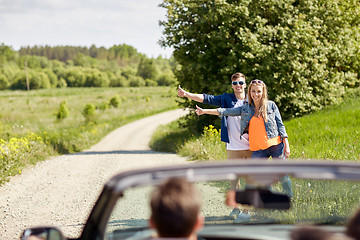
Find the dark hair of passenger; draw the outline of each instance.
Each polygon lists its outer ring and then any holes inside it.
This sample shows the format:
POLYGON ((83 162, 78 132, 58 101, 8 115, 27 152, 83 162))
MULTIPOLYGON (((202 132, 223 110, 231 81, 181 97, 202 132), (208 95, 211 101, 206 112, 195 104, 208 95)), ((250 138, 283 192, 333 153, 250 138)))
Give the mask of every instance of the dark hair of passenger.
POLYGON ((174 237, 172 238, 186 237, 190 236, 194 229, 198 219, 201 203, 201 198, 192 183, 187 182, 184 178, 172 178, 159 185, 152 193, 150 203, 152 213, 151 214, 151 218, 157 230, 159 237, 174 237))

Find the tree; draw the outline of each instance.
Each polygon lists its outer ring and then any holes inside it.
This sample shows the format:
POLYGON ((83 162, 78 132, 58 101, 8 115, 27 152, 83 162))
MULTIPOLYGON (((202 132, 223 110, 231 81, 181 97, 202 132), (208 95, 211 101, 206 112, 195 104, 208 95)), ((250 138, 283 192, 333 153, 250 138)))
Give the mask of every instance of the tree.
POLYGON ((7 46, 2 43, 0 46, 0 64, 2 64, 8 61, 14 60, 15 56, 15 52, 8 46, 7 46))
POLYGON ((144 79, 150 79, 154 80, 155 79, 157 75, 157 71, 152 59, 142 58, 138 66, 137 75, 142 77, 144 79))
MULTIPOLYGON (((162 46, 169 46, 174 48, 174 56, 181 67, 174 72, 179 82, 185 89, 195 92, 206 92, 218 94, 229 90, 229 78, 235 72, 242 72, 250 79, 258 78, 264 81, 269 89, 269 97, 277 103, 285 118, 304 114, 334 103, 340 100, 345 88, 359 86, 360 59, 359 44, 360 7, 357 1, 351 0, 203 0, 196 1, 187 0, 165 0, 161 6, 167 9, 167 20, 160 23, 164 28, 165 37, 161 41, 162 46)), ((194 102, 186 101, 181 105, 194 107, 194 102)))
POLYGON ((0 72, 0 90, 3 90, 8 89, 8 88, 10 85, 9 81, 5 75, 0 72))

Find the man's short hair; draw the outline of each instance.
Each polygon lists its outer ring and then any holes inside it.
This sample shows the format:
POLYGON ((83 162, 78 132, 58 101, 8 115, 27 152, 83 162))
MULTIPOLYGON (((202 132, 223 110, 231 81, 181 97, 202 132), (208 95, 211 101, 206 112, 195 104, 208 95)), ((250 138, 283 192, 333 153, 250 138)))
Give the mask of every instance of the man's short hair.
POLYGON ((234 73, 231 77, 231 79, 232 81, 240 79, 243 79, 245 82, 245 75, 241 73, 237 72, 239 73, 234 73))
POLYGON ((187 182, 184 178, 170 178, 157 187, 152 193, 150 202, 152 214, 151 218, 157 230, 159 237, 173 237, 177 238, 182 237, 187 237, 191 235, 198 220, 201 204, 201 199, 200 195, 196 190, 192 183, 187 182))
POLYGON ((351 237, 356 240, 359 240, 360 238, 360 209, 358 209, 351 217, 348 222, 347 227, 346 234, 350 237, 351 237))
POLYGON ((318 227, 309 225, 310 226, 301 226, 294 229, 290 234, 290 236, 291 240, 330 240, 332 236, 333 238, 333 233, 323 229, 319 228, 318 227))

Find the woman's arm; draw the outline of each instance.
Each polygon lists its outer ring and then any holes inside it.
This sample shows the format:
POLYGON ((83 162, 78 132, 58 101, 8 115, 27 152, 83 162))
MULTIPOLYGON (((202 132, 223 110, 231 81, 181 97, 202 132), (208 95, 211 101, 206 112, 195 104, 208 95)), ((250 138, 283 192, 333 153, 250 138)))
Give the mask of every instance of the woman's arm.
POLYGON ((241 114, 241 110, 243 106, 238 107, 234 108, 227 108, 209 109, 203 109, 197 106, 195 107, 198 108, 194 111, 198 114, 197 115, 209 114, 212 115, 217 115, 221 117, 226 116, 240 116, 241 114))
POLYGON ((284 157, 287 159, 289 157, 290 153, 290 148, 289 144, 288 139, 286 136, 284 139, 283 137, 284 149, 284 157))
POLYGON ((287 158, 289 157, 290 153, 290 146, 288 140, 288 136, 286 132, 285 125, 283 124, 280 112, 276 104, 274 103, 273 102, 274 106, 275 116, 275 121, 277 125, 278 130, 284 144, 284 157, 287 158))
POLYGON ((273 104, 273 109, 275 113, 275 120, 279 133, 281 137, 282 138, 286 138, 288 137, 285 127, 284 123, 283 123, 281 115, 279 110, 276 104, 274 102, 273 104))
POLYGON ((196 107, 195 111, 197 115, 209 114, 210 115, 219 115, 219 113, 217 109, 203 109, 199 107, 196 104, 196 107))
POLYGON ((241 111, 244 106, 244 105, 239 107, 233 108, 218 108, 217 110, 218 112, 220 117, 227 116, 239 116, 241 115, 241 111))

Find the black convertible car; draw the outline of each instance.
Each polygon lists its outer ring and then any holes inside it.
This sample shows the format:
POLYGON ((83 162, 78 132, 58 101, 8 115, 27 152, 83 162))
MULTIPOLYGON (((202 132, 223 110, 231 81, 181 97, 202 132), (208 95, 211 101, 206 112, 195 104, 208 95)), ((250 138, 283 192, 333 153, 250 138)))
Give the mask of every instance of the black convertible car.
MULTIPOLYGON (((360 207, 360 164, 348 162, 297 160, 285 161, 268 161, 260 160, 240 161, 222 161, 179 165, 156 168, 142 169, 121 173, 108 180, 91 212, 79 238, 83 240, 148 239, 154 236, 155 231, 149 227, 148 221, 150 214, 149 195, 153 188, 165 179, 172 177, 182 177, 195 184, 203 198, 201 211, 205 218, 205 225, 198 234, 199 239, 285 240, 290 239, 290 233, 294 228, 306 224, 310 224, 329 231, 343 234, 349 217, 360 207), (241 209, 246 209, 251 217, 245 221, 237 221, 229 215, 233 209, 225 205, 225 195, 230 187, 230 180, 240 179, 242 188, 235 195, 241 209), (293 194, 289 197, 283 189, 280 180, 285 176, 290 176, 293 194), (251 187, 245 183, 250 178, 252 182, 251 187)), ((22 240, 38 239, 57 240, 66 239, 58 228, 52 227, 40 227, 23 230, 22 240)))

